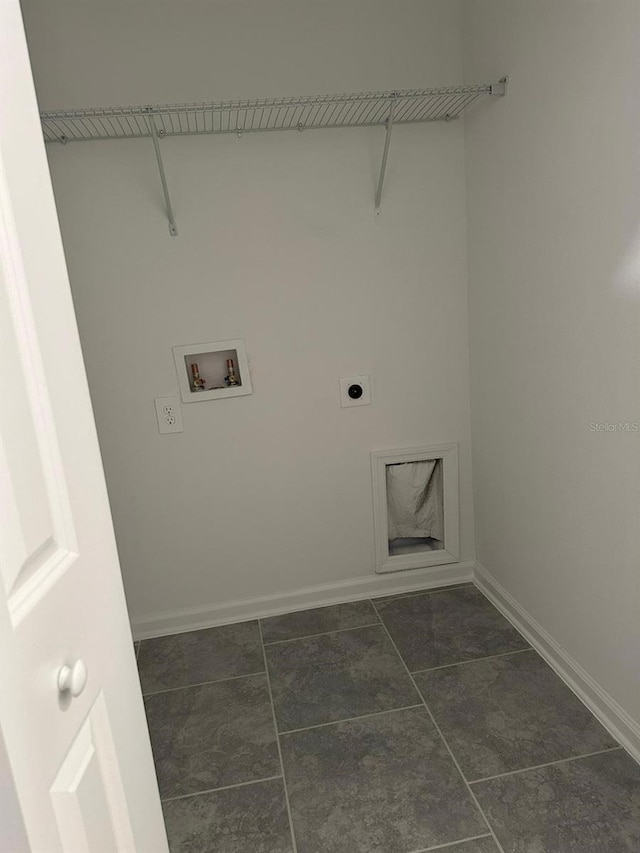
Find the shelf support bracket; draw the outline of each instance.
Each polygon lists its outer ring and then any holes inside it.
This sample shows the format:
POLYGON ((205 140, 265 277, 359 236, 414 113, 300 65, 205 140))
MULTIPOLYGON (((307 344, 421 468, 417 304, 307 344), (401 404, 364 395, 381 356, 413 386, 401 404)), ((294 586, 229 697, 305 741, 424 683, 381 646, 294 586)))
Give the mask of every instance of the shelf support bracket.
POLYGON ((383 186, 387 162, 393 123, 394 112, 395 108, 397 95, 393 94, 390 105, 389 114, 385 123, 385 140, 379 178, 375 199, 375 207, 377 211, 380 206, 383 186))
POLYGON ((160 148, 158 131, 151 110, 148 110, 148 123, 154 147, 155 154, 159 171, 169 225, 169 232, 172 237, 178 236, 178 232, 168 189, 165 171, 160 148))

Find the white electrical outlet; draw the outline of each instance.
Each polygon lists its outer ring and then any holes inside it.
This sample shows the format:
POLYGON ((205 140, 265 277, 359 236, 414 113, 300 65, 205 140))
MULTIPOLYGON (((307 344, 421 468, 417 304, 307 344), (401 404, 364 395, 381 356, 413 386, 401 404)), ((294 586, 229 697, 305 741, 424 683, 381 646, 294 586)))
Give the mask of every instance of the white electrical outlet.
POLYGON ((158 424, 158 429, 161 434, 183 432, 183 422, 178 396, 166 396, 154 398, 158 424))

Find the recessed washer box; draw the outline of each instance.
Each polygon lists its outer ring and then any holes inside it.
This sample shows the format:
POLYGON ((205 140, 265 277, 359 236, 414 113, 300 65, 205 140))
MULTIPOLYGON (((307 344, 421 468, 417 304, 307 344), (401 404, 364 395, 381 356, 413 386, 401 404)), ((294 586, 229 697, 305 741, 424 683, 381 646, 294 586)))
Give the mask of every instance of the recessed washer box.
POLYGON ((182 400, 186 403, 198 402, 252 394, 252 388, 244 339, 229 340, 172 347, 182 400))

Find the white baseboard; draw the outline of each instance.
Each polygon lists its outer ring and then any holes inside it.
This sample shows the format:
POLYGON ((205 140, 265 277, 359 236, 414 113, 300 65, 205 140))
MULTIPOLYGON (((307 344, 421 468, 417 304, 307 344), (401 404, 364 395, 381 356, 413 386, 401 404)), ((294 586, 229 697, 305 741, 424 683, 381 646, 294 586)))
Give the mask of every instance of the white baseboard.
POLYGON ((304 609, 442 586, 472 580, 474 562, 465 562, 443 566, 437 566, 384 575, 371 575, 285 592, 205 606, 132 617, 131 621, 133 634, 136 640, 195 630, 214 626, 266 617, 304 609))
POLYGON ((640 763, 640 726, 595 680, 585 669, 562 648, 556 641, 513 597, 482 565, 476 564, 473 581, 478 587, 540 654, 558 675, 632 757, 640 763))

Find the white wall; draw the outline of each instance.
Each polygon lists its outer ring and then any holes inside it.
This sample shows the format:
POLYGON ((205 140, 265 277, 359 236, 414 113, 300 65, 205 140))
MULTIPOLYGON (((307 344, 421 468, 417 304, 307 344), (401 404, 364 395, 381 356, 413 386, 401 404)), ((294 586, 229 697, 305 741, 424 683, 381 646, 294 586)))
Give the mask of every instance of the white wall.
POLYGON ((509 97, 466 121, 473 458, 478 560, 483 566, 628 713, 640 720, 640 543, 639 432, 592 431, 591 424, 640 421, 639 338, 640 115, 637 102, 640 47, 640 6, 636 0, 561 0, 464 0, 465 76, 468 81, 510 74, 509 97))
MULTIPOLYGON (((463 127, 459 124, 400 128, 394 132, 381 217, 373 216, 373 198, 384 134, 378 129, 163 140, 162 147, 181 236, 169 238, 151 146, 146 140, 51 147, 50 160, 130 607, 135 621, 159 611, 200 606, 370 575, 374 566, 369 451, 375 449, 457 441, 461 450, 461 560, 473 558, 469 427, 463 127), (157 434, 152 397, 177 392, 171 346, 236 337, 246 338, 254 388, 253 396, 184 406, 184 434, 163 436, 157 434), (339 407, 338 377, 371 373, 374 405, 344 410, 339 407)), ((104 3, 25 1, 25 16, 41 108, 163 102, 447 85, 462 80, 459 4, 450 0, 306 0, 104 3)))

